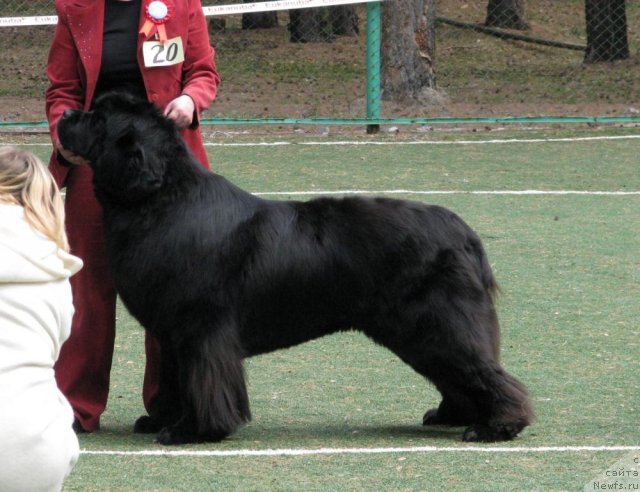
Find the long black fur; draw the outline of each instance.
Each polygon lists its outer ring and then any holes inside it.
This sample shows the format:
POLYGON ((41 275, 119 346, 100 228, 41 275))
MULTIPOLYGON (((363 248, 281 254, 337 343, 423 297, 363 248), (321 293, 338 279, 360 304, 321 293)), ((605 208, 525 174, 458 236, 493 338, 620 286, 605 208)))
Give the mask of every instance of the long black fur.
POLYGON ((499 327, 494 302, 497 285, 479 237, 456 215, 447 209, 409 201, 366 197, 320 198, 308 201, 268 201, 247 193, 220 176, 206 170, 193 158, 174 126, 149 103, 113 93, 98 100, 91 112, 67 111, 58 127, 62 146, 91 161, 96 195, 104 210, 104 231, 117 289, 128 310, 160 341, 163 359, 163 376, 156 408, 136 423, 137 432, 159 432, 158 441, 167 444, 222 440, 251 418, 242 359, 290 346, 342 330, 358 330, 390 350, 436 386, 443 398, 440 406, 425 413, 423 423, 465 426, 464 441, 496 441, 513 439, 534 417, 525 388, 499 365, 499 327))

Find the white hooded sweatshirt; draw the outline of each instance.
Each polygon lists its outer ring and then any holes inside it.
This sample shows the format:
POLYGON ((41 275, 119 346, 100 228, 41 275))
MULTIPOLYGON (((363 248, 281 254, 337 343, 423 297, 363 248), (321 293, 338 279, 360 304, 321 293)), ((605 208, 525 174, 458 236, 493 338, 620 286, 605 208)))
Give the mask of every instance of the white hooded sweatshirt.
POLYGON ((59 355, 61 346, 69 336, 73 309, 69 278, 82 267, 82 260, 57 248, 56 244, 33 229, 24 218, 23 207, 0 203, 0 491, 60 491, 65 479, 77 461, 79 453, 78 440, 72 428, 73 414, 71 407, 56 385, 53 366, 59 355))

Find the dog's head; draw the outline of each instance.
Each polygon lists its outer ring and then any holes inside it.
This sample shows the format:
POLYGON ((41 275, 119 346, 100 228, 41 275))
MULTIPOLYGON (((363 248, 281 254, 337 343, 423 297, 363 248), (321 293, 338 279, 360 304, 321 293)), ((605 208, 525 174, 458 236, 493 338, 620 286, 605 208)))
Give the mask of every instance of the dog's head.
POLYGON ((168 160, 174 152, 172 146, 182 142, 173 123, 162 115, 153 104, 126 94, 118 93, 109 93, 97 99, 89 112, 74 110, 66 110, 58 125, 58 135, 61 143, 64 148, 88 160, 94 172, 94 184, 96 191, 123 202, 136 202, 162 187, 168 160))

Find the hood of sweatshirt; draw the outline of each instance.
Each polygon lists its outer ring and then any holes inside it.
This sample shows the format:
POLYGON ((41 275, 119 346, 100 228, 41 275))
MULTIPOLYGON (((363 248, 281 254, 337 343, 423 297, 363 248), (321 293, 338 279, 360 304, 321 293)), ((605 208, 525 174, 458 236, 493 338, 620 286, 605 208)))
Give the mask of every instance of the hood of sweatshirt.
POLYGON ((24 217, 24 209, 18 205, 0 203, 0 283, 33 283, 54 281, 68 278, 80 270, 83 262, 78 258, 57 247, 55 243, 31 227, 24 217))

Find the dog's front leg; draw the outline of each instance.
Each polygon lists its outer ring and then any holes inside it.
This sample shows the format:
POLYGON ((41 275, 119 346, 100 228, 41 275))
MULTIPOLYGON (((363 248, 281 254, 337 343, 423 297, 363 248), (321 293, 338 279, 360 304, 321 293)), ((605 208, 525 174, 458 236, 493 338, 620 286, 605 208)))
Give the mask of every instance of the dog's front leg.
POLYGON ((180 393, 183 413, 181 418, 174 424, 166 427, 159 432, 157 439, 161 444, 177 444, 193 442, 216 442, 222 440, 236 431, 238 427, 250 419, 250 413, 243 366, 243 359, 237 338, 237 331, 227 325, 222 327, 199 330, 193 335, 182 338, 178 348, 178 362, 180 374, 180 393))

